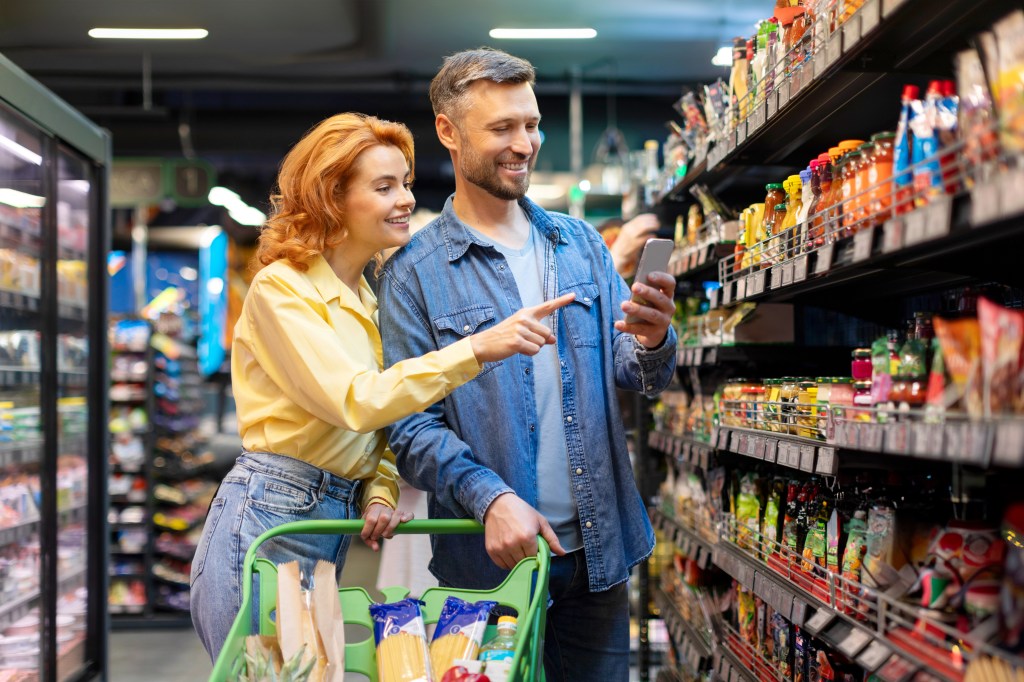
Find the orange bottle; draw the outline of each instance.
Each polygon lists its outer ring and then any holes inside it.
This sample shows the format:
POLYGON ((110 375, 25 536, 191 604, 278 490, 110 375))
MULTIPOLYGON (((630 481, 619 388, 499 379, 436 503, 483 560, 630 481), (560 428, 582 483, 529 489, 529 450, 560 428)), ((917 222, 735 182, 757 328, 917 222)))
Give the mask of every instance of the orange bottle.
POLYGON ((872 225, 881 223, 891 218, 894 185, 893 180, 894 146, 895 132, 881 132, 872 136, 871 140, 873 145, 871 157, 872 161, 868 174, 869 189, 868 196, 867 223, 872 225))

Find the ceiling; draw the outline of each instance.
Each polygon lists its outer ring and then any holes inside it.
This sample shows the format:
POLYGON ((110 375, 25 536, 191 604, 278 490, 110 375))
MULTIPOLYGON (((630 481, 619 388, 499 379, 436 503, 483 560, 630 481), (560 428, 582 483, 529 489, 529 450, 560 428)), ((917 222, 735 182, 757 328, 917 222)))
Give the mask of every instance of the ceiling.
POLYGON ((587 155, 612 115, 634 149, 648 136, 664 137, 664 121, 675 116, 670 106, 686 86, 727 75, 709 59, 734 36, 752 34, 755 22, 771 12, 771 0, 520 0, 500 3, 483 0, 267 0, 1 0, 0 5, 0 52, 113 134, 114 156, 196 156, 213 162, 222 178, 232 178, 239 187, 264 197, 281 156, 313 123, 337 111, 357 110, 407 122, 416 137, 418 182, 450 187, 447 157, 435 139, 426 88, 445 54, 488 43, 529 59, 538 71, 538 90, 547 137, 539 169, 568 170, 568 88, 573 69, 579 73, 585 95, 584 150, 587 155), (88 28, 101 27, 203 27, 210 35, 202 41, 101 41, 87 37, 88 28), (593 27, 597 39, 569 41, 496 41, 487 32, 495 27, 593 27))

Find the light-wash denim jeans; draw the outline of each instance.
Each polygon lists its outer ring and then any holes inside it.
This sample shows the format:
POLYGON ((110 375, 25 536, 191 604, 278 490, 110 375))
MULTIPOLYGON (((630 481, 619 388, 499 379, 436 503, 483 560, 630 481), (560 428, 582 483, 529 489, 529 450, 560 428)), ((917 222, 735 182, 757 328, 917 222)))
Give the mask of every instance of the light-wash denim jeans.
MULTIPOLYGON (((275 454, 244 452, 223 480, 210 509, 191 569, 191 613, 194 626, 211 658, 215 661, 241 606, 243 565, 245 554, 254 540, 265 531, 287 522, 305 520, 333 520, 359 517, 358 501, 361 482, 348 480, 296 459, 275 454)), ((311 575, 316 562, 321 559, 334 563, 340 576, 351 537, 347 535, 289 535, 278 537, 262 545, 257 555, 277 563, 297 560, 304 575, 311 575)), ((254 615, 258 593, 254 590, 254 615)))

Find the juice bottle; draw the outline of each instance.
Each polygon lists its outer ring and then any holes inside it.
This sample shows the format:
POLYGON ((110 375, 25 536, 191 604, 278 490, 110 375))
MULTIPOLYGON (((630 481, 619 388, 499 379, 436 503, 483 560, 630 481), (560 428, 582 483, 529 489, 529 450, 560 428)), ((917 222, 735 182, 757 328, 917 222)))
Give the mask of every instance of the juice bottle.
POLYGON ((821 239, 823 235, 818 220, 821 204, 821 162, 816 159, 810 162, 811 176, 811 189, 812 199, 807 214, 807 223, 806 227, 807 239, 804 246, 804 250, 809 251, 824 243, 821 239))
POLYGON ((894 145, 895 133, 891 132, 881 132, 870 137, 873 144, 871 157, 872 161, 868 173, 868 181, 869 185, 867 214, 871 225, 883 222, 891 217, 893 182, 894 145))
POLYGON ((796 255, 798 242, 796 226, 797 226, 797 217, 802 208, 802 181, 800 175, 791 175, 784 184, 787 192, 787 211, 780 226, 782 253, 791 258, 796 255))
POLYGON ((837 215, 841 216, 842 236, 848 236, 854 232, 855 197, 855 175, 861 156, 860 152, 854 151, 844 156, 840 163, 841 204, 837 205, 837 215))
POLYGON ((831 210, 834 204, 833 191, 833 167, 829 153, 823 153, 818 156, 820 184, 820 199, 818 203, 814 224, 815 232, 814 246, 819 247, 827 242, 831 243, 834 239, 831 234, 832 228, 831 210))
POLYGON ((794 248, 797 253, 804 250, 808 238, 807 218, 813 202, 814 198, 811 181, 811 169, 809 168, 800 172, 799 176, 801 183, 801 198, 800 205, 797 215, 798 233, 794 244, 794 248))
POLYGON ((869 176, 870 172, 872 151, 874 146, 872 142, 867 142, 858 147, 860 158, 854 170, 854 232, 866 226, 868 214, 868 197, 866 192, 870 184, 869 176))
POLYGON ((515 645, 515 636, 517 628, 517 618, 512 616, 502 616, 498 618, 497 629, 497 635, 481 647, 478 659, 485 662, 492 661, 510 660, 514 657, 515 645))
POLYGON ((893 172, 896 197, 895 213, 899 215, 907 212, 913 208, 913 175, 910 167, 912 154, 911 135, 909 124, 911 113, 911 103, 919 98, 919 88, 914 85, 905 85, 901 99, 902 105, 894 142, 893 172))

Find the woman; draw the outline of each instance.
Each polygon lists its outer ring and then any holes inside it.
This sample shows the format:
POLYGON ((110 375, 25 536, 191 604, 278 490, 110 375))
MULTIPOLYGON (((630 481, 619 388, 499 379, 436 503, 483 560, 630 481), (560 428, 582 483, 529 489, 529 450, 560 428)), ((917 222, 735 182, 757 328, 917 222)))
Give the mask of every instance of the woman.
MULTIPOLYGON (((395 513, 398 489, 395 463, 381 430, 388 423, 426 408, 478 374, 483 363, 498 361, 520 352, 533 355, 555 338, 539 320, 572 299, 566 296, 523 311, 484 331, 464 329, 465 338, 443 349, 381 371, 382 349, 377 324, 376 300, 361 272, 382 250, 407 244, 412 210, 413 141, 406 126, 348 112, 327 119, 310 131, 283 159, 272 203, 273 213, 261 232, 256 258, 263 267, 254 277, 233 335, 232 378, 243 451, 214 498, 192 566, 191 612, 196 629, 212 659, 216 659, 241 604, 243 558, 253 539, 272 527, 295 520, 364 518, 361 538, 374 550, 412 515, 395 513)), ((349 545, 347 536, 284 536, 262 546, 261 555, 278 564, 296 559, 307 576, 319 558, 334 562, 339 574, 349 545)))

